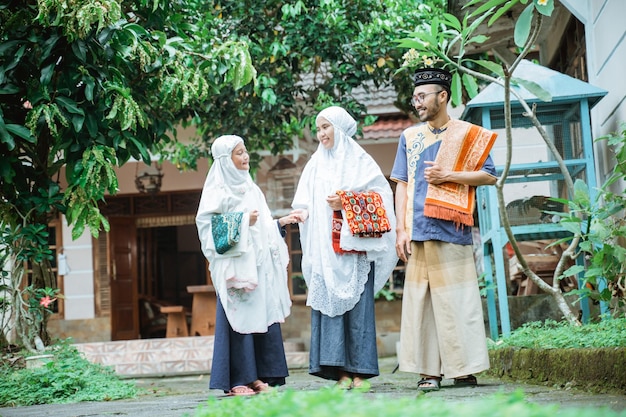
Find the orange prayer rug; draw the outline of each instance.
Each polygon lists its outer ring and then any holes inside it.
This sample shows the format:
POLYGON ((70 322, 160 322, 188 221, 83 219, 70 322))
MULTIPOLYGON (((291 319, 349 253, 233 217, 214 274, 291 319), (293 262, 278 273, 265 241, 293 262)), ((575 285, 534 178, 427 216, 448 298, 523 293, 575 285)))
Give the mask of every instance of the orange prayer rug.
MULTIPOLYGON (((451 120, 434 161, 446 170, 471 172, 479 170, 483 166, 496 139, 497 134, 481 127, 464 121, 456 120, 451 120)), ((475 203, 475 186, 447 182, 438 185, 432 184, 428 185, 424 209, 425 216, 454 222, 457 227, 461 225, 474 226, 473 214, 475 203)))
POLYGON ((351 232, 354 236, 365 237, 381 237, 383 233, 389 232, 392 229, 384 207, 382 199, 379 193, 375 192, 371 192, 337 191, 336 193, 340 196, 343 208, 346 214, 346 220, 351 232))

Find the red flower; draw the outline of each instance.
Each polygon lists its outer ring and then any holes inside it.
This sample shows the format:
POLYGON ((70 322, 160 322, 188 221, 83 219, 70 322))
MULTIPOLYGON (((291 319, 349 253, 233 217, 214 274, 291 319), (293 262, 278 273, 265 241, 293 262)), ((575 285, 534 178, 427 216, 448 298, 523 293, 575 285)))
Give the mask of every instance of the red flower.
POLYGON ((48 308, 50 304, 57 300, 56 299, 56 298, 51 299, 50 296, 46 295, 40 299, 40 305, 44 307, 44 308, 48 308))

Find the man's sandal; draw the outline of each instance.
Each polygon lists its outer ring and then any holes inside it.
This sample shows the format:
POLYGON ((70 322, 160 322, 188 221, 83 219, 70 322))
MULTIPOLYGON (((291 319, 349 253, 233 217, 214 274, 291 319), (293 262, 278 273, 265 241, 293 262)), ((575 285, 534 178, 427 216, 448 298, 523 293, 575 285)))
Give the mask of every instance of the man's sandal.
POLYGON ((461 387, 473 386, 477 386, 477 378, 473 375, 469 375, 467 376, 458 378, 454 378, 454 386, 461 387))
POLYGON ((418 382, 417 387, 417 389, 422 392, 437 391, 440 389, 440 384, 441 380, 437 378, 423 378, 418 382))

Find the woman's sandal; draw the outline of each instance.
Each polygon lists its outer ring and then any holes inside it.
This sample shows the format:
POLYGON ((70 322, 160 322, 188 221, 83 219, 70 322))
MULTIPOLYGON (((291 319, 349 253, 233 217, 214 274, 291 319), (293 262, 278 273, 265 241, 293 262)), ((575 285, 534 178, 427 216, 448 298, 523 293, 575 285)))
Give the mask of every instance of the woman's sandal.
POLYGON ((461 387, 473 386, 477 386, 477 378, 473 375, 469 375, 467 376, 458 378, 454 378, 454 386, 461 387))
POLYGON ((347 377, 343 376, 345 377, 342 377, 336 382, 335 387, 342 390, 348 390, 352 388, 353 381, 351 378, 347 377))
POLYGON ((268 383, 266 383, 260 380, 257 380, 250 384, 250 388, 254 390, 257 393, 262 393, 271 392, 272 390, 268 383))
POLYGON ((243 385, 239 385, 231 388, 229 392, 226 394, 229 396, 246 396, 255 395, 257 392, 251 388, 247 386, 243 385))
POLYGON ((361 377, 355 377, 352 382, 352 390, 358 392, 369 392, 371 388, 371 383, 369 380, 360 378, 361 377))
POLYGON ((418 380, 417 389, 420 391, 425 392, 434 391, 438 391, 440 388, 440 384, 441 380, 437 378, 422 378, 419 382, 418 380))

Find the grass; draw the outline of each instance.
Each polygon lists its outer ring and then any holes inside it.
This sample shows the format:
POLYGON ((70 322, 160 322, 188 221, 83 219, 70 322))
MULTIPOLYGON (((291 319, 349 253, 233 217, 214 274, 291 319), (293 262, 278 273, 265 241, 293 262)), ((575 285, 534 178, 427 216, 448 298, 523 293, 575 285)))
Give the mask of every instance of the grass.
POLYGON ((626 318, 616 318, 577 327, 570 325, 566 322, 560 322, 552 321, 527 323, 511 332, 510 336, 502 338, 495 342, 489 342, 489 349, 497 349, 509 347, 514 347, 538 349, 597 348, 626 347, 626 318))
POLYGON ((452 402, 430 397, 406 398, 365 397, 358 393, 347 393, 338 389, 326 388, 316 391, 286 391, 245 398, 237 397, 226 400, 211 399, 196 410, 194 417, 319 417, 355 416, 364 417, 394 417, 417 416, 440 417, 486 417, 503 416, 526 417, 614 417, 626 415, 609 409, 600 409, 560 408, 556 405, 541 405, 527 401, 521 391, 510 394, 499 394, 488 397, 474 398, 459 402, 452 402))

